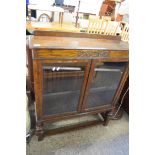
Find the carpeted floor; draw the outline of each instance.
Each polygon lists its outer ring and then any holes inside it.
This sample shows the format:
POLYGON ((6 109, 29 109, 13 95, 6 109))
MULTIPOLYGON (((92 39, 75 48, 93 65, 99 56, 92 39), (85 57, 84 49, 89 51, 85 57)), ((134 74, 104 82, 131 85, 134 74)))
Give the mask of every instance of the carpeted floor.
MULTIPOLYGON (((111 120, 108 125, 109 126, 97 125, 92 127, 79 130, 56 135, 48 137, 45 137, 43 141, 38 142, 36 136, 33 136, 29 144, 27 144, 27 155, 128 155, 129 153, 129 120, 128 116, 124 111, 124 113, 123 117, 119 120, 111 120)), ((78 122, 77 118, 69 121, 66 121, 58 122, 58 127, 61 123, 62 125, 65 122, 65 124, 71 122, 78 122)), ((93 116, 85 116, 87 117, 81 119, 89 120, 91 117, 95 117, 93 116)))

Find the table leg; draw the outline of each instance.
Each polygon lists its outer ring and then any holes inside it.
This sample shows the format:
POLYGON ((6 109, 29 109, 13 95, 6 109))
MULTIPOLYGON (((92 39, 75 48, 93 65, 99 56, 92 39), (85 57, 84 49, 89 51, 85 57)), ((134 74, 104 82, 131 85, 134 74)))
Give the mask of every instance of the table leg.
POLYGON ((54 12, 52 12, 51 18, 51 22, 55 21, 54 20, 54 12))
POLYGON ((59 25, 61 21, 61 12, 59 12, 59 25))
POLYGON ((62 26, 64 16, 64 12, 62 12, 61 15, 61 28, 62 26))

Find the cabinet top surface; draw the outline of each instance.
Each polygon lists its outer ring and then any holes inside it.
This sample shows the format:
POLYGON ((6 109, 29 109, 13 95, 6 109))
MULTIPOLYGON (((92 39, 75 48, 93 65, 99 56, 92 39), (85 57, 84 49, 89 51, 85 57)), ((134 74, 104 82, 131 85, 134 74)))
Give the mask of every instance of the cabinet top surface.
POLYGON ((30 38, 29 47, 32 49, 94 49, 111 50, 129 50, 129 47, 128 43, 118 40, 99 39, 85 38, 80 38, 66 37, 62 37, 44 36, 31 36, 30 38))

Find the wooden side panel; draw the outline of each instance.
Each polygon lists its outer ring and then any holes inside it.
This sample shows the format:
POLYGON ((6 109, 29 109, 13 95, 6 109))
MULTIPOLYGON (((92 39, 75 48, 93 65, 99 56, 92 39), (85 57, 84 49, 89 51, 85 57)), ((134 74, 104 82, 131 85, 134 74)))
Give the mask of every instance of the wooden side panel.
POLYGON ((41 62, 38 60, 34 60, 33 63, 33 67, 34 81, 35 97, 36 102, 35 103, 35 107, 37 120, 43 119, 42 118, 42 71, 41 62))

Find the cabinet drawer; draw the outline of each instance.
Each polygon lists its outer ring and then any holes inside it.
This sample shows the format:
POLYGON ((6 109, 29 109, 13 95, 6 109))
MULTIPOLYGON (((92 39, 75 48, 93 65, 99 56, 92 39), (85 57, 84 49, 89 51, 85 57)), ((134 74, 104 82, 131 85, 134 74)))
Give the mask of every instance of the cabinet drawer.
POLYGON ((105 50, 60 50, 44 49, 35 49, 37 50, 33 50, 33 59, 58 59, 56 58, 70 59, 74 58, 75 59, 89 59, 106 58, 121 58, 128 59, 128 51, 117 51, 109 50, 111 51, 105 50))

